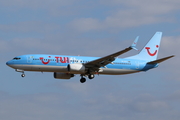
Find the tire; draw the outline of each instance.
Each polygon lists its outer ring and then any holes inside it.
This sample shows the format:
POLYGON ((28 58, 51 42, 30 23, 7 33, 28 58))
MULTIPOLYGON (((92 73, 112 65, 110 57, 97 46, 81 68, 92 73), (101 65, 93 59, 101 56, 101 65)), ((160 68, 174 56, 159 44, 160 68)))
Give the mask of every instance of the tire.
POLYGON ((92 79, 96 76, 93 74, 89 74, 88 77, 90 79, 92 79))
POLYGON ((82 83, 86 82, 86 79, 85 78, 81 78, 80 81, 82 83))

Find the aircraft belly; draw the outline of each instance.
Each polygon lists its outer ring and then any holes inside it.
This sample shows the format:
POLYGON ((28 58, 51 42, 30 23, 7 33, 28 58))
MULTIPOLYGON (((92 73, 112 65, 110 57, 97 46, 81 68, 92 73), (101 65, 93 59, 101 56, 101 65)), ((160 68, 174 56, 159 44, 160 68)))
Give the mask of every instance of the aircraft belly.
POLYGON ((68 73, 66 72, 73 74, 83 74, 84 72, 77 71, 71 72, 68 71, 67 66, 46 66, 42 65, 44 66, 38 65, 34 65, 33 67, 32 65, 31 71, 37 71, 50 72, 57 72, 68 73))
POLYGON ((67 72, 67 67, 65 66, 52 66, 38 65, 15 65, 11 66, 12 68, 17 69, 18 69, 26 71, 36 71, 51 72, 67 72))
POLYGON ((14 65, 8 65, 11 67, 15 69, 19 69, 22 70, 27 69, 31 69, 30 65, 28 68, 23 65, 16 65, 12 64, 14 65))
POLYGON ((49 66, 39 65, 35 65, 31 67, 33 68, 30 70, 35 71, 51 72, 67 72, 67 67, 65 66, 49 66))
MULTIPOLYGON (((50 72, 60 72, 67 73, 68 71, 67 72, 67 67, 65 66, 58 66, 42 65, 15 65, 11 66, 12 68, 17 69, 18 69, 26 71, 35 71, 50 72)), ((141 72, 137 70, 125 69, 117 69, 101 68, 101 71, 100 69, 99 74, 114 75, 120 75, 134 73, 139 72, 141 72)), ((72 72, 72 74, 82 74, 84 73, 78 72, 72 72)))
POLYGON ((139 72, 141 71, 127 69, 108 69, 110 68, 106 69, 108 68, 103 68, 101 73, 100 71, 99 74, 113 75, 120 75, 134 73, 139 72))

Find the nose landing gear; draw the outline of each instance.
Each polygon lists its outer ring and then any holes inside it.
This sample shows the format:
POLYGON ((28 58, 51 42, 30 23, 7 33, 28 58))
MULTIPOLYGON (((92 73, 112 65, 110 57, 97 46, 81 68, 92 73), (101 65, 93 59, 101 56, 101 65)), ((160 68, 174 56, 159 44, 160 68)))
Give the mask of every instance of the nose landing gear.
POLYGON ((25 77, 25 74, 23 73, 22 72, 21 77, 25 77))
POLYGON ((21 72, 21 74, 22 72, 21 77, 25 77, 24 71, 22 70, 16 69, 16 72, 21 72))

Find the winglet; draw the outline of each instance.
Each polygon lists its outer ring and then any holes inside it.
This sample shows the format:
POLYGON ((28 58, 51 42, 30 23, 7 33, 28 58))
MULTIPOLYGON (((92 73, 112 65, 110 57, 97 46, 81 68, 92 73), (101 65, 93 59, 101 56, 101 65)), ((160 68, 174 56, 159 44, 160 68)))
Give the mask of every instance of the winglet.
POLYGON ((139 37, 138 35, 130 47, 131 48, 135 50, 138 50, 136 47, 139 37))

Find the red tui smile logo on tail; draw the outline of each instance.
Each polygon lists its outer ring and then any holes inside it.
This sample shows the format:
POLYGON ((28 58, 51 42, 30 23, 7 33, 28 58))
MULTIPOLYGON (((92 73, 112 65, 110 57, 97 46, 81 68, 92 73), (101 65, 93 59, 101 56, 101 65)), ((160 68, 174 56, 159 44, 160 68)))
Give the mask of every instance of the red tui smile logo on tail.
MULTIPOLYGON (((157 50, 154 51, 156 52, 152 53, 150 51, 150 47, 145 47, 145 49, 147 49, 148 54, 151 56, 155 56, 157 54, 157 50)), ((156 45, 156 49, 157 48, 160 46, 156 45)))

